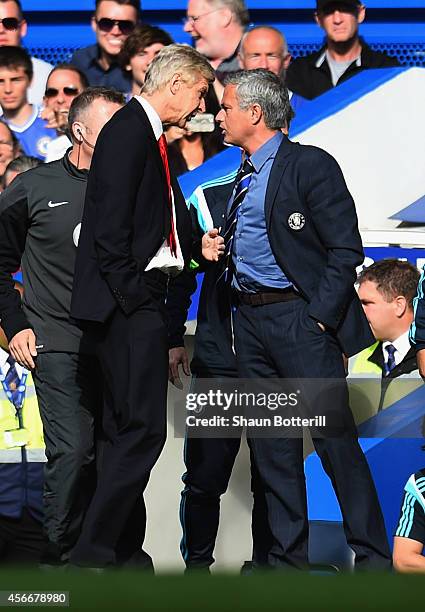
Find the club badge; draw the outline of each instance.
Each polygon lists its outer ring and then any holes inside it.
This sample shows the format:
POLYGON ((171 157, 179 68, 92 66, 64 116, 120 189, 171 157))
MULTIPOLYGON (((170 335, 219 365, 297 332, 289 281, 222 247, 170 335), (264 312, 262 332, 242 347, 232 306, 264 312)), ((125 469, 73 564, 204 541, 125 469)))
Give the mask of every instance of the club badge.
POLYGON ((289 216, 288 220, 288 224, 291 229, 295 231, 298 231, 302 229, 305 225, 305 218, 303 214, 299 212, 294 212, 289 216))

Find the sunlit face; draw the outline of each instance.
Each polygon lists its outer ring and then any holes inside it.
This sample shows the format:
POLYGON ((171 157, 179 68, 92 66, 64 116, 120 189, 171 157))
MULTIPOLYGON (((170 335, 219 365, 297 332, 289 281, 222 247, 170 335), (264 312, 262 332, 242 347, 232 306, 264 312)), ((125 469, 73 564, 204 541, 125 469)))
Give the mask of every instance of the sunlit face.
POLYGON ((246 140, 249 135, 251 130, 250 109, 243 110, 240 108, 235 85, 226 85, 221 104, 221 109, 217 115, 216 119, 223 133, 225 143, 243 147, 246 140))
POLYGON ((369 279, 360 284, 358 292, 362 306, 373 333, 376 339, 382 341, 393 340, 399 335, 398 326, 399 317, 398 317, 400 306, 396 299, 389 302, 385 299, 384 295, 377 289, 377 284, 369 279))
POLYGON ((187 20, 183 30, 192 36, 196 49, 207 58, 213 60, 220 57, 220 53, 223 43, 220 33, 224 27, 224 19, 226 19, 226 9, 214 7, 205 0, 189 0, 187 8, 187 20))
POLYGON ((141 87, 145 80, 146 73, 150 64, 154 58, 164 46, 162 43, 155 43, 146 47, 131 58, 127 67, 128 70, 131 70, 133 80, 141 87))
POLYGON ((129 21, 135 25, 137 22, 137 11, 133 6, 127 5, 121 5, 111 0, 103 0, 99 5, 97 9, 96 14, 92 20, 92 27, 96 34, 97 42, 101 49, 108 55, 114 56, 118 55, 121 50, 124 43, 130 32, 125 35, 116 23, 113 27, 109 32, 103 31, 98 24, 100 20, 105 18, 110 20, 129 21))
POLYGON ((260 68, 266 69, 278 75, 289 65, 290 59, 290 55, 284 52, 284 46, 282 37, 277 32, 267 29, 258 29, 248 33, 244 40, 240 60, 241 68, 249 70, 260 68))
POLYGON ((181 128, 184 128, 187 122, 199 112, 205 112, 205 97, 208 91, 208 81, 203 77, 199 78, 194 82, 190 77, 185 80, 181 77, 173 84, 173 95, 169 110, 169 120, 166 122, 181 128))
POLYGON ((0 2, 0 25, 0 46, 21 46, 21 38, 26 35, 27 27, 25 20, 20 20, 20 13, 17 5, 14 1, 0 2), (18 27, 13 30, 8 29, 4 27, 3 20, 10 18, 17 19, 18 27))
POLYGON ((46 86, 46 92, 48 95, 44 97, 43 101, 46 108, 50 108, 56 113, 68 114, 67 113, 74 98, 83 91, 83 85, 77 72, 66 69, 57 69, 49 77, 46 86))
POLYGON ((27 102, 27 91, 30 84, 30 78, 26 75, 23 67, 20 66, 15 68, 0 67, 0 104, 4 111, 13 110, 17 110, 23 107, 27 102))
POLYGON ((15 157, 15 153, 12 136, 7 126, 0 122, 0 176, 4 175, 6 167, 15 157))
POLYGON ((324 30, 329 41, 336 43, 341 43, 349 41, 357 36, 359 24, 364 21, 365 13, 365 7, 359 5, 358 9, 346 4, 342 2, 335 2, 327 7, 325 12, 320 13, 316 15, 316 21, 324 30))

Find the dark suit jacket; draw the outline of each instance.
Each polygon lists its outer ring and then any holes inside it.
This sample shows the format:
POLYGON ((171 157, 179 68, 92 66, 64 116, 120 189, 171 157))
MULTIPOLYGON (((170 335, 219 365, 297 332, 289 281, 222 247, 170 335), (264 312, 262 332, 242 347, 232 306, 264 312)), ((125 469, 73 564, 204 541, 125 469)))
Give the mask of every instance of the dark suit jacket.
MULTIPOLYGON (((328 330, 336 336, 344 353, 349 357, 374 343, 373 336, 354 287, 357 266, 363 262, 364 256, 354 203, 345 183, 341 170, 333 157, 319 148, 293 143, 284 137, 272 166, 265 198, 265 215, 270 244, 277 263, 309 304, 309 315, 327 326, 328 330)), ((207 317, 212 329, 230 329, 227 309, 223 307, 224 297, 215 295, 215 282, 210 282, 206 290, 207 317)), ((226 202, 233 188, 229 184, 225 194, 221 187, 221 196, 226 202)))
MULTIPOLYGON (((119 304, 125 314, 130 314, 150 298, 143 271, 169 233, 170 225, 166 177, 155 136, 146 114, 138 101, 133 98, 125 107, 117 112, 101 131, 94 152, 88 183, 75 271, 71 314, 77 320, 104 322, 119 304)), ((178 233, 184 257, 190 260, 191 238, 190 218, 177 181, 173 181, 178 233)))

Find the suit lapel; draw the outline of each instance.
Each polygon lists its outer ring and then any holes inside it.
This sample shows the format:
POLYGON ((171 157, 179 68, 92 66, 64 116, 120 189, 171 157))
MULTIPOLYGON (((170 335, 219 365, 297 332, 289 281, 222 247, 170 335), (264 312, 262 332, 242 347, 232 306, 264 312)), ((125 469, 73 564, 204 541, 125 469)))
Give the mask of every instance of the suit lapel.
POLYGON ((269 228, 271 223, 271 218, 274 202, 284 174, 290 160, 292 152, 292 144, 285 135, 279 148, 272 166, 268 182, 265 199, 265 212, 267 229, 269 228))

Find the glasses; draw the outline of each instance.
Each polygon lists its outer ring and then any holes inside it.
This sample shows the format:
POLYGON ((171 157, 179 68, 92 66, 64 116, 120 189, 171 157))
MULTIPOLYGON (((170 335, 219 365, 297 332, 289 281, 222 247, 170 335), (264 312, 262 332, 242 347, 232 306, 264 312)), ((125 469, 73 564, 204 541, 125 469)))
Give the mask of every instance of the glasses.
POLYGON ((203 17, 223 9, 222 8, 224 7, 219 7, 221 8, 214 9, 210 11, 204 13, 197 16, 186 16, 188 17, 182 19, 184 25, 188 24, 192 25, 196 23, 197 21, 203 17))
POLYGON ((12 17, 8 17, 6 18, 0 19, 0 23, 2 23, 5 30, 12 31, 17 30, 21 22, 18 18, 12 17))
POLYGON ((66 86, 68 87, 64 87, 60 90, 56 88, 51 87, 46 89, 45 94, 44 94, 46 98, 52 98, 58 96, 61 90, 66 96, 73 97, 75 97, 79 92, 78 88, 70 86, 66 86))
POLYGON ((122 34, 127 35, 134 31, 136 24, 129 20, 115 20, 107 18, 102 18, 95 21, 100 30, 104 32, 111 32, 115 25, 117 25, 119 29, 122 34))

